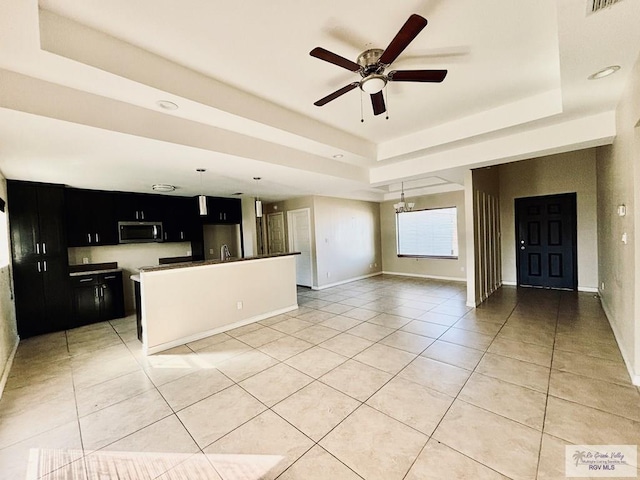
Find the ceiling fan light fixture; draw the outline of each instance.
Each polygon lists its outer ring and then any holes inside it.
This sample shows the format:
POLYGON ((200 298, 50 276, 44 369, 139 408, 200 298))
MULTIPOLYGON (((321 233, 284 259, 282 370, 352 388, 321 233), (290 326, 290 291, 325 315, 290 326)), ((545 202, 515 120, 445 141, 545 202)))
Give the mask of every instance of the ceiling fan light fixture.
POLYGON ((385 87, 387 82, 387 78, 383 75, 377 74, 372 74, 363 78, 360 82, 360 87, 363 92, 370 94, 374 94, 380 92, 385 87))

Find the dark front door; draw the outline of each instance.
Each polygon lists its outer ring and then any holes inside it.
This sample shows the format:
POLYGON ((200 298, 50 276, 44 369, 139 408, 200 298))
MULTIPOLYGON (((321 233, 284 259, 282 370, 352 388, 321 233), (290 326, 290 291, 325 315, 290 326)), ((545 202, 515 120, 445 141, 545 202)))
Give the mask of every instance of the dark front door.
POLYGON ((555 195, 523 198, 515 199, 516 240, 518 279, 518 285, 550 288, 577 289, 577 266, 576 193, 555 195))

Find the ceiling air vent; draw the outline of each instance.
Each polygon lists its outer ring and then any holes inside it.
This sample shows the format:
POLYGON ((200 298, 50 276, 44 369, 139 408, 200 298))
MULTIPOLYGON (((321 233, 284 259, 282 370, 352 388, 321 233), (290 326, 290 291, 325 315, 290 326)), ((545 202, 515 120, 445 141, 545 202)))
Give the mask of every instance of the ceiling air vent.
POLYGON ((609 7, 622 0, 588 0, 588 4, 590 9, 590 13, 594 13, 609 7))

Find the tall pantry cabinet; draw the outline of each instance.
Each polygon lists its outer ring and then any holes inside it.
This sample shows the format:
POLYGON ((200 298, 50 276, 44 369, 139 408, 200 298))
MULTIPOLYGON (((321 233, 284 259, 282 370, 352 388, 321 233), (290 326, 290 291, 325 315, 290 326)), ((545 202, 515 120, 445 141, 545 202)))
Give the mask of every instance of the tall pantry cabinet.
POLYGON ((11 225, 11 238, 16 309, 18 332, 21 338, 25 338, 49 332, 64 330, 69 324, 71 310, 69 277, 66 239, 64 199, 64 187, 60 185, 32 184, 28 182, 7 181, 9 218, 11 225))

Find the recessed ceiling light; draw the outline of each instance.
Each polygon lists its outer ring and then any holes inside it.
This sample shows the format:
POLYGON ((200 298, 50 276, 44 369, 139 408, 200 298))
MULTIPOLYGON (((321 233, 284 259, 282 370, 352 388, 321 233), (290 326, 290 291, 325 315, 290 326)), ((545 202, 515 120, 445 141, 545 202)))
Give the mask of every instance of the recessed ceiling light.
POLYGON ((167 192, 171 192, 176 190, 176 187, 172 185, 168 184, 155 184, 151 186, 154 191, 167 192))
POLYGON ((593 74, 588 77, 589 80, 599 79, 607 77, 617 72, 621 67, 617 65, 613 65, 605 68, 593 74))
POLYGON ((165 110, 176 110, 179 108, 177 104, 173 102, 165 100, 160 100, 156 102, 156 103, 159 107, 165 110))
POLYGON ((342 154, 336 154, 331 157, 335 159, 340 159, 344 157, 344 155, 342 154))

